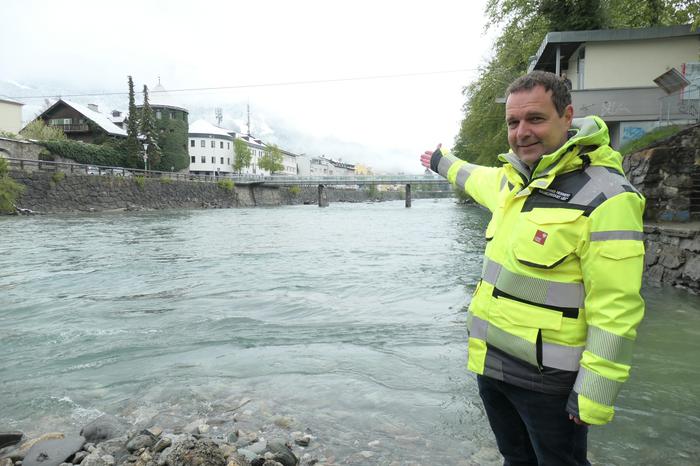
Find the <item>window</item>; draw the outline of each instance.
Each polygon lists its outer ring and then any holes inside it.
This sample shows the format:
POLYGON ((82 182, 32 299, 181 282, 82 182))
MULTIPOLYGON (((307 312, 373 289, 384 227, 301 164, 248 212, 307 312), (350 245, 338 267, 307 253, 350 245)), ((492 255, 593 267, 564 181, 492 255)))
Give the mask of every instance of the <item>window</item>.
POLYGON ((227 149, 230 149, 230 142, 227 142, 227 149))
POLYGON ((220 157, 220 162, 223 166, 224 162, 224 158, 222 157, 220 157))
POLYGON ((171 111, 170 114, 170 119, 174 119, 176 118, 175 114, 176 113, 171 111))
POLYGON ((159 110, 157 110, 156 113, 156 119, 160 120, 162 117, 161 111, 159 110))
POLYGON ((220 141, 220 149, 223 149, 223 141, 220 141))
POLYGON ((231 164, 230 159, 231 158, 227 158, 227 165, 230 165, 231 164))
POLYGON ((206 147, 206 143, 205 140, 201 139, 203 140, 200 140, 200 147, 206 147))
POLYGON ((195 163, 195 156, 191 156, 191 163, 195 163))
POLYGON ((201 163, 206 163, 206 158, 205 156, 201 156, 201 163))
POLYGON ((211 142, 211 148, 215 148, 215 142, 213 139, 211 142))
POLYGON ((215 157, 212 156, 211 159, 211 163, 213 164, 217 163, 214 161, 216 160, 215 157))
POLYGON ((192 139, 190 141, 190 147, 195 147, 195 141, 196 140, 192 139))

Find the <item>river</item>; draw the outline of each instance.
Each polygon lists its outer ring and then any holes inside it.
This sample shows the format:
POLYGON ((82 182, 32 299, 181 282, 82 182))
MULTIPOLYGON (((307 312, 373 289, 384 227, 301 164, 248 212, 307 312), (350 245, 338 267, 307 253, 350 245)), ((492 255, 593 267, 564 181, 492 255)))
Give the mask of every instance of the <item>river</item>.
MULTIPOLYGON (((473 376, 466 371, 465 309, 480 273, 487 213, 476 207, 456 205, 453 200, 415 200, 410 210, 397 202, 271 208, 110 213, 0 218, 0 427, 38 434, 52 430, 75 431, 101 413, 118 414, 137 422, 173 410, 190 420, 225 408, 235 399, 248 398, 311 429, 340 465, 356 462, 358 452, 364 452, 364 464, 499 464, 494 441, 481 407, 473 376)), ((594 464, 692 465, 700 462, 700 400, 696 359, 700 353, 700 298, 671 289, 646 288, 647 316, 640 328, 632 377, 620 394, 615 422, 590 430, 590 455, 594 464)))

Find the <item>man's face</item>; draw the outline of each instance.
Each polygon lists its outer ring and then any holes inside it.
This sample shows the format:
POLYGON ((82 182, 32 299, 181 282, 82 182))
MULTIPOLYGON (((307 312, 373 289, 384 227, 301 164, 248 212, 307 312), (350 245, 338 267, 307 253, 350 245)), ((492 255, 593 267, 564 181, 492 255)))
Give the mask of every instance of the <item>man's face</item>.
POLYGON ((536 86, 532 89, 520 91, 509 94, 506 103, 506 121, 508 129, 508 141, 511 148, 521 161, 532 167, 544 155, 554 152, 566 142, 567 136, 573 117, 573 109, 571 105, 567 106, 563 115, 559 116, 552 100, 552 91, 545 91, 544 86, 536 86))

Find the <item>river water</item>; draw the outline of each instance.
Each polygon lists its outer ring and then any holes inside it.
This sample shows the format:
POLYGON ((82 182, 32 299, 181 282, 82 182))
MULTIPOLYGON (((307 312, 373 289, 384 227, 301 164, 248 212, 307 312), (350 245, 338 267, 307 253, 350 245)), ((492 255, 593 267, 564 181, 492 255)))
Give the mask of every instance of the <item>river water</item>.
MULTIPOLYGON (((120 415, 137 422, 174 409, 188 419, 210 415, 246 397, 312 431, 341 464, 499 464, 497 452, 477 395, 474 377, 466 372, 465 310, 480 272, 487 214, 479 208, 457 205, 451 200, 417 200, 409 210, 398 202, 249 209, 171 211, 0 218, 0 429, 18 429, 32 434, 56 430, 75 431, 102 412, 120 415)), ((644 289, 648 314, 640 329, 633 373, 620 395, 615 422, 590 430, 590 453, 594 464, 648 464, 691 465, 700 463, 700 395, 697 359, 700 354, 700 298, 671 289, 644 289)))

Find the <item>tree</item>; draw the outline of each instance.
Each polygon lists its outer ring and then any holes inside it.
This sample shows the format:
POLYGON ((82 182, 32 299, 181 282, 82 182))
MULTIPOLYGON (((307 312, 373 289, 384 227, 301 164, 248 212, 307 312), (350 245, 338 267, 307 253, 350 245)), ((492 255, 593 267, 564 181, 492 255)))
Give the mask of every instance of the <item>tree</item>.
POLYGON ((243 168, 249 168, 252 158, 252 153, 249 147, 243 140, 239 139, 234 139, 234 150, 235 154, 234 158, 234 162, 232 166, 235 171, 240 174, 243 168))
POLYGON ((24 186, 13 180, 9 175, 9 170, 7 162, 3 157, 0 157, 0 213, 14 213, 16 210, 15 202, 17 198, 24 190, 24 186))
POLYGON ((59 127, 47 126, 43 119, 36 119, 24 127, 20 132, 20 133, 24 138, 45 141, 49 140, 54 141, 66 140, 67 138, 63 130, 59 127))
POLYGON ((138 134, 139 126, 138 115, 135 103, 134 86, 133 81, 131 76, 128 76, 129 98, 129 102, 127 130, 127 137, 125 147, 127 153, 126 160, 126 166, 133 168, 142 168, 142 155, 141 151, 143 150, 138 141, 138 134))
POLYGON ((158 145, 155 144, 156 138, 156 129, 155 116, 149 102, 148 89, 145 84, 143 88, 144 97, 144 101, 141 113, 140 126, 140 131, 143 138, 143 143, 147 145, 148 163, 151 169, 161 169, 164 167, 160 167, 161 157, 160 151, 158 145))
POLYGON ((268 170, 271 174, 282 171, 284 169, 283 160, 283 155, 280 149, 276 145, 272 144, 265 147, 263 155, 260 158, 258 162, 258 166, 262 169, 268 170))

